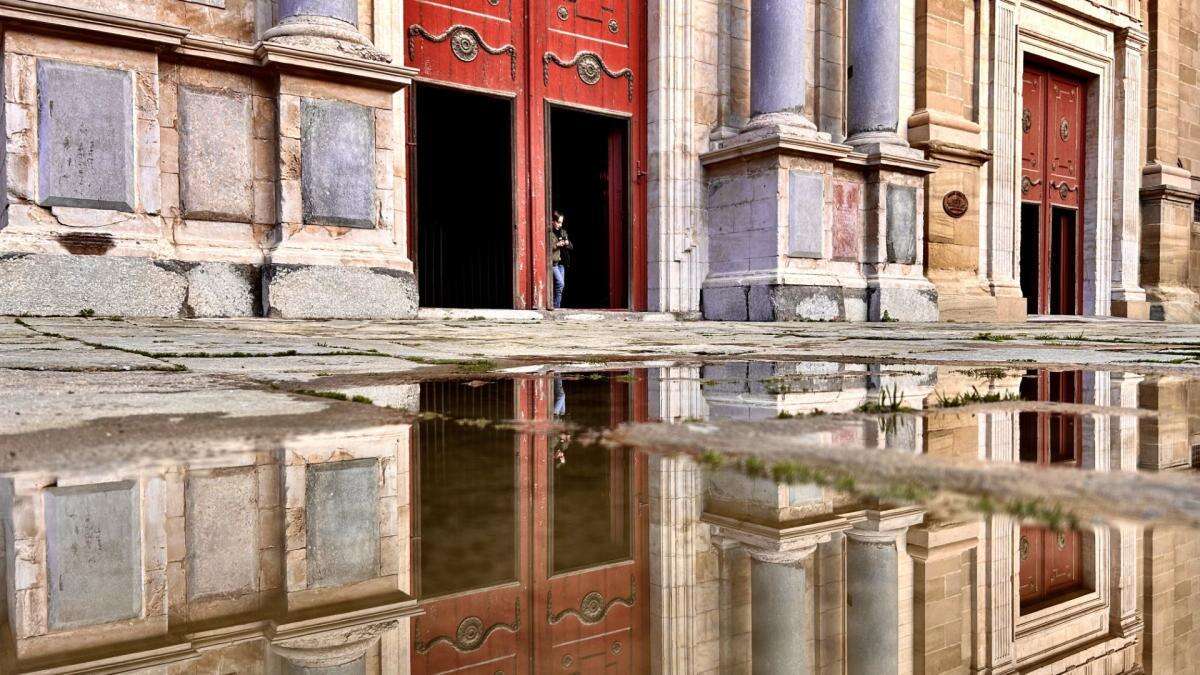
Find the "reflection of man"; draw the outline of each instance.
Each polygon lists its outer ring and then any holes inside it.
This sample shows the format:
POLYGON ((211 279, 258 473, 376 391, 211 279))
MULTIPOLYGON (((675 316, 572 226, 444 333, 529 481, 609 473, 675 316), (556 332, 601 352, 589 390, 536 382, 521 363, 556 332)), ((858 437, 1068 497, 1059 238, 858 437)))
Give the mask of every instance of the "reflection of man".
POLYGON ((551 235, 553 288, 553 305, 555 309, 561 308, 563 294, 565 286, 565 271, 570 263, 570 253, 573 249, 573 244, 570 240, 565 229, 565 218, 561 212, 555 211, 553 217, 551 235))
MULTIPOLYGON (((553 447, 553 454, 555 466, 560 466, 566 463, 566 451, 571 441, 571 435, 564 431, 559 433, 556 441, 553 447)), ((554 408, 553 413, 556 418, 560 418, 566 414, 566 402, 565 391, 561 377, 554 377, 554 408)))

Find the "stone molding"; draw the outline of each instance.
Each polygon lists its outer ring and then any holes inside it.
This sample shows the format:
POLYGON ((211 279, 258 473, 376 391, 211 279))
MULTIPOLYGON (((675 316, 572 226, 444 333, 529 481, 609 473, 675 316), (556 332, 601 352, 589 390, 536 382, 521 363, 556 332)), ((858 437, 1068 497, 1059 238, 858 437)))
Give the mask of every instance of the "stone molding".
POLYGON ((0 0, 0 24, 14 24, 41 31, 83 33, 94 37, 195 58, 280 70, 299 71, 399 90, 408 85, 417 73, 417 69, 392 64, 375 59, 357 57, 353 50, 344 53, 263 42, 248 44, 227 41, 195 33, 189 28, 116 15, 25 0, 0 0))
POLYGON ((812 524, 774 527, 735 519, 706 512, 701 517, 700 521, 712 525, 713 535, 740 542, 754 559, 767 563, 788 564, 799 562, 813 553, 818 545, 829 542, 835 534, 845 532, 853 526, 845 517, 832 515, 827 519, 812 524))

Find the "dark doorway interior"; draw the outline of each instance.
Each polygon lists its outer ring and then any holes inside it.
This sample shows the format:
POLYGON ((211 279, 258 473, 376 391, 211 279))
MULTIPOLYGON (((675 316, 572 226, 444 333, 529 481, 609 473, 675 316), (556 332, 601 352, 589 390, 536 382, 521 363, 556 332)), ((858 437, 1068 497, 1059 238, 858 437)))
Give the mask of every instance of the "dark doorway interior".
POLYGON ((1040 278, 1044 263, 1040 238, 1040 204, 1022 203, 1021 208, 1020 280, 1023 295, 1027 302, 1027 314, 1036 315, 1041 314, 1040 303, 1042 284, 1040 278))
POLYGON ((512 105, 507 99, 434 86, 417 85, 415 118, 416 140, 416 200, 415 209, 416 265, 421 305, 429 307, 512 309, 513 303, 514 255, 512 105))
POLYGON ((551 108, 550 127, 551 211, 560 211, 565 215, 566 228, 574 245, 567 272, 563 306, 571 308, 620 309, 629 307, 627 250, 629 245, 627 164, 628 126, 627 120, 562 108, 551 108))

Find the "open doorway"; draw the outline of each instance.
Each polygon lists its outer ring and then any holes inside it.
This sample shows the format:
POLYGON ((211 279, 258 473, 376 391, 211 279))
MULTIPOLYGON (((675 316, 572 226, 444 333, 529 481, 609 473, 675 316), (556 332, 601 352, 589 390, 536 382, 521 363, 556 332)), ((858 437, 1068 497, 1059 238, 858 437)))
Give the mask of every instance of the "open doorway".
POLYGON ((628 120, 559 107, 551 107, 549 116, 550 212, 561 212, 565 218, 566 229, 573 244, 566 273, 563 307, 595 309, 629 309, 629 269, 627 252, 629 248, 628 205, 628 120))
POLYGON ((429 85, 417 85, 415 96, 415 206, 414 213, 415 261, 421 305, 428 307, 508 309, 513 307, 514 249, 512 104, 508 99, 429 85))

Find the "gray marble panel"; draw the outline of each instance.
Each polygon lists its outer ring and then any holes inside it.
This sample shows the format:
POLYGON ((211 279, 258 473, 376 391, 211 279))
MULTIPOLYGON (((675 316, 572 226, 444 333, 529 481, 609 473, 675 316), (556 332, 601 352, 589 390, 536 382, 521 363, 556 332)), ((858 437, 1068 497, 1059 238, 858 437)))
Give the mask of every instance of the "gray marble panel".
POLYGON ((822 221, 824 197, 823 189, 824 181, 821 175, 794 170, 789 172, 789 255, 793 257, 821 258, 823 254, 823 225, 822 221))
POLYGON ((280 20, 299 15, 308 15, 328 17, 342 20, 357 26, 358 18, 358 0, 279 0, 279 16, 280 20))
POLYGON ((181 87, 178 98, 180 129, 179 166, 180 172, 180 195, 184 216, 190 218, 239 222, 250 222, 254 213, 251 137, 252 115, 250 97, 244 94, 229 93, 181 87))
POLYGON ((365 459, 309 465, 306 478, 307 550, 308 582, 310 587, 342 586, 378 576, 379 548, 378 490, 379 472, 377 459, 365 459))
POLYGON ((348 227, 371 228, 375 226, 374 192, 375 188, 375 116, 372 108, 345 102, 304 98, 301 103, 302 168, 301 181, 304 223, 348 227))
POLYGON ((235 597, 257 590, 259 573, 258 544, 257 475, 254 467, 189 476, 186 488, 186 508, 187 592, 189 599, 235 597))
POLYGON ((49 624, 52 629, 62 629, 131 619, 140 615, 143 597, 140 518, 137 503, 137 487, 133 480, 107 484, 50 488, 45 491, 45 508, 49 601, 49 624))
POLYGON ((69 206, 134 211, 134 124, 131 74, 126 71, 39 59, 37 67, 38 109, 38 162, 40 203, 47 206, 69 206))
POLYGON ((887 247, 887 262, 911 264, 916 263, 916 239, 917 233, 916 188, 888 184, 886 197, 887 247))

